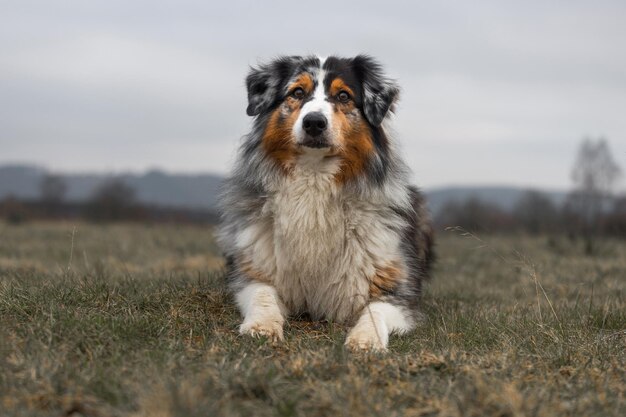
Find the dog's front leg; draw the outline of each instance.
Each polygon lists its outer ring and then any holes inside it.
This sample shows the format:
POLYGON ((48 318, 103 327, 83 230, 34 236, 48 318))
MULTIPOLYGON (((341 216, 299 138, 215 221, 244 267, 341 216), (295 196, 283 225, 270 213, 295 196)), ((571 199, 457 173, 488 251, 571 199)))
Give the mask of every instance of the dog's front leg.
POLYGON ((237 303, 241 312, 244 317, 244 321, 240 326, 240 333, 255 336, 265 336, 274 341, 283 340, 284 308, 274 287, 263 283, 253 282, 248 284, 241 290, 237 293, 236 298, 237 303))
POLYGON ((405 308, 401 306, 395 305, 389 302, 375 301, 365 306, 356 324, 349 332, 345 344, 349 349, 356 350, 364 350, 385 351, 388 345, 389 335, 393 332, 403 333, 412 330, 414 326, 414 322, 409 311, 405 308))

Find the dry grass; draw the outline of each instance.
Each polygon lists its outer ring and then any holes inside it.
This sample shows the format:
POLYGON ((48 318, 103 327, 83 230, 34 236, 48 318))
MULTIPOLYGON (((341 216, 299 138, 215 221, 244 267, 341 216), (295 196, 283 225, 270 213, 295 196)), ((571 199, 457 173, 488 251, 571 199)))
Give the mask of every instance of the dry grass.
POLYGON ((239 317, 223 287, 220 262, 210 229, 173 226, 39 224, 10 226, 0 224, 0 416, 181 416, 238 415, 273 416, 307 415, 389 416, 591 416, 626 415, 626 242, 606 241, 598 258, 584 257, 582 245, 562 238, 483 237, 483 241, 456 232, 440 233, 436 277, 423 299, 424 322, 413 334, 391 338, 390 354, 349 354, 342 347, 346 329, 334 323, 289 321, 285 342, 274 347, 266 341, 243 338, 236 333, 239 317))

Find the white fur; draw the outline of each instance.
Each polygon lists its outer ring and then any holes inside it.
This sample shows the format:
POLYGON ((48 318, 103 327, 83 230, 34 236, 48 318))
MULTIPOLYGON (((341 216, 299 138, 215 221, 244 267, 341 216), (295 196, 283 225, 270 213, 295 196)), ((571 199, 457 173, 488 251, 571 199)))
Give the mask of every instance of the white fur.
POLYGON ((403 333, 411 330, 414 326, 414 321, 410 318, 410 314, 401 307, 384 302, 372 302, 364 308, 359 319, 356 324, 349 333, 345 343, 349 348, 358 349, 386 350, 388 343, 389 335, 393 332, 403 333))
MULTIPOLYGON (((400 246, 405 222, 392 208, 412 209, 402 161, 390 172, 396 176, 380 187, 358 187, 337 185, 336 181, 340 160, 330 154, 331 147, 320 149, 300 147, 297 158, 288 175, 276 176, 263 172, 262 208, 255 207, 254 214, 246 214, 245 221, 235 222, 223 230, 222 239, 253 273, 249 278, 257 281, 249 281, 244 274, 234 281, 233 288, 239 288, 236 298, 244 319, 240 329, 241 333, 281 339, 286 315, 307 312, 315 319, 324 319, 356 324, 349 334, 345 344, 352 348, 386 350, 390 333, 409 331, 414 325, 411 312, 402 306, 380 301, 370 302, 370 287, 378 269, 390 266, 399 270, 399 280, 407 279, 407 266, 400 246)), ((326 116, 328 127, 324 134, 333 147, 342 146, 338 142, 340 125, 333 122, 333 107, 325 91, 323 63, 326 59, 321 59, 320 69, 311 69, 316 85, 309 100, 305 102, 293 127, 293 137, 298 144, 306 138, 302 123, 305 116, 312 112, 320 112, 326 116)))
POLYGON ((282 312, 281 303, 276 291, 273 287, 266 284, 258 283, 251 283, 237 293, 236 298, 237 303, 244 317, 244 320, 240 327, 240 333, 245 334, 266 336, 274 340, 283 340, 283 331, 284 317, 282 312))
MULTIPOLYGON (((333 132, 333 119, 332 115, 333 109, 332 104, 328 101, 325 89, 324 82, 325 70, 320 70, 315 76, 317 84, 312 96, 311 100, 306 102, 300 111, 298 118, 294 124, 293 129, 294 138, 299 144, 305 137, 305 133, 302 124, 304 117, 308 114, 314 112, 321 112, 326 117, 328 125, 327 132, 333 132)), ((332 141, 335 139, 331 137, 330 140, 332 141)))
POLYGON ((339 168, 338 161, 332 158, 324 158, 323 150, 311 150, 301 156, 294 168, 293 175, 283 178, 268 195, 261 215, 254 224, 239 232, 236 241, 245 258, 250 260, 254 269, 260 272, 269 279, 289 313, 308 312, 315 318, 324 318, 344 322, 351 321, 369 300, 369 279, 375 275, 375 266, 383 267, 391 261, 403 267, 402 258, 399 254, 400 236, 392 230, 399 227, 397 218, 380 214, 380 205, 376 199, 362 199, 346 193, 334 182, 334 175, 339 168))

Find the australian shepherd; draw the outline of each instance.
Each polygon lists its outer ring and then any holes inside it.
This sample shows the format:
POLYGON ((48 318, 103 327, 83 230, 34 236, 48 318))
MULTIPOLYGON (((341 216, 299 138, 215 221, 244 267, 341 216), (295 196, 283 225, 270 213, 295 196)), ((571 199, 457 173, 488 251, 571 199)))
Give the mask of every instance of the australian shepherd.
POLYGON ((415 327, 422 284, 429 275, 432 253, 432 231, 422 195, 409 182, 410 172, 395 148, 386 126, 398 97, 399 89, 396 83, 384 75, 380 64, 369 56, 360 55, 353 58, 301 56, 281 57, 251 70, 246 80, 248 97, 247 115, 254 117, 252 130, 244 139, 233 170, 226 182, 220 199, 221 217, 219 240, 227 258, 228 279, 243 318, 239 333, 282 341, 285 318, 306 313, 314 320, 324 319, 351 325, 345 344, 352 349, 386 350, 390 332, 405 333, 415 327))

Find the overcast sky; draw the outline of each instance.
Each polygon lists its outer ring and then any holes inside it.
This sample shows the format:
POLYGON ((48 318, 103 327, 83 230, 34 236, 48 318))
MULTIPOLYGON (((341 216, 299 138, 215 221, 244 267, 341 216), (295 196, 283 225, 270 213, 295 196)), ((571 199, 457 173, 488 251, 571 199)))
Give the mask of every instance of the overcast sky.
POLYGON ((577 146, 584 135, 607 137, 618 163, 626 171, 626 1, 383 1, 220 1, 56 1, 0 1, 0 163, 32 162, 59 171, 139 171, 156 167, 171 171, 224 173, 232 162, 235 148, 250 126, 243 80, 250 65, 279 54, 353 55, 363 52, 376 56, 403 88, 395 122, 397 138, 419 184, 425 187, 472 184, 499 184, 553 188, 568 188, 577 146))

